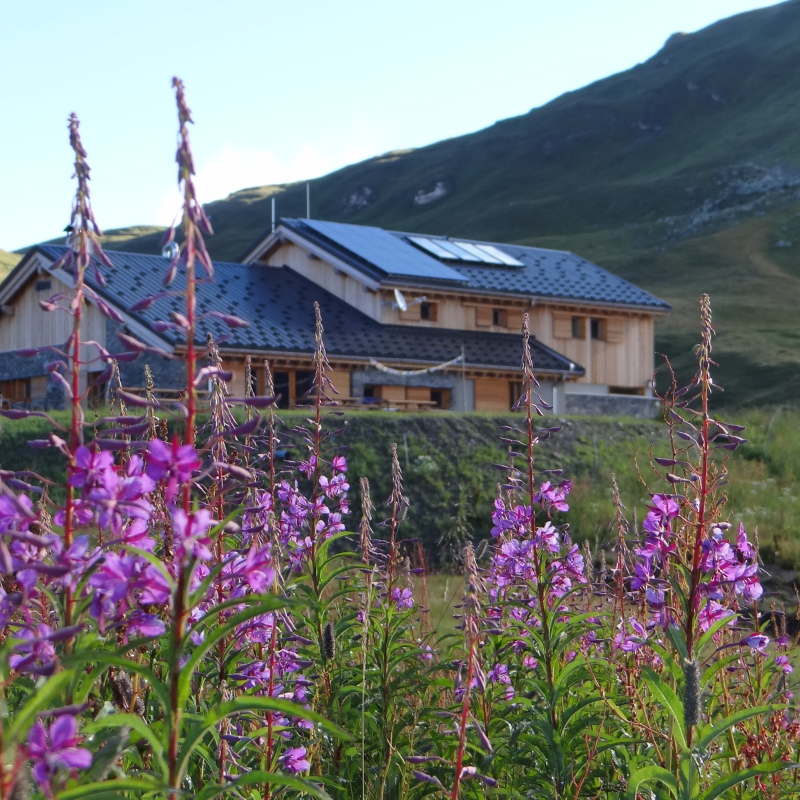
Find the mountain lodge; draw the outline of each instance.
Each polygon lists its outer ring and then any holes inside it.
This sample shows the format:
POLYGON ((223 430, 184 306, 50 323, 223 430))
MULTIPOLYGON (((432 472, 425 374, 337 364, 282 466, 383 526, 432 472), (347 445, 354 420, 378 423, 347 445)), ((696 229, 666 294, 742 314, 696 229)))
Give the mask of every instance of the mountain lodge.
MULTIPOLYGON (((332 381, 344 405, 418 410, 427 408, 506 413, 520 394, 521 315, 529 313, 533 362, 543 398, 558 413, 592 413, 652 416, 658 407, 652 396, 654 318, 670 312, 667 303, 572 253, 457 238, 403 233, 372 227, 305 219, 283 219, 236 263, 215 263, 215 281, 198 285, 198 312, 234 314, 250 322, 248 327, 230 330, 214 316, 204 317, 199 330, 212 334, 232 375, 231 394, 240 396, 244 391, 245 357, 251 355, 258 393, 264 393, 263 360, 268 358, 282 408, 298 404, 311 385, 314 342, 314 300, 321 308, 332 381)), ((68 314, 45 312, 38 302, 70 288, 71 276, 53 267, 64 251, 62 246, 40 245, 32 248, 0 285, 0 393, 5 404, 56 407, 63 404, 62 393, 45 368, 53 354, 24 357, 16 351, 66 342, 72 321, 68 314)), ((114 269, 104 269, 105 288, 87 270, 87 281, 124 322, 114 323, 90 305, 84 317, 84 338, 99 341, 111 354, 124 351, 115 333, 127 332, 146 344, 169 353, 180 353, 183 344, 175 331, 159 332, 155 323, 183 307, 181 297, 162 297, 146 310, 132 311, 137 300, 160 292, 167 261, 160 256, 108 251, 114 269)), ((119 363, 123 385, 135 392, 144 387, 144 364, 149 364, 159 390, 178 390, 185 384, 182 364, 147 351, 133 361, 119 363)), ((91 396, 98 403, 104 395, 101 386, 91 396)), ((180 274, 172 289, 182 288, 180 274)))

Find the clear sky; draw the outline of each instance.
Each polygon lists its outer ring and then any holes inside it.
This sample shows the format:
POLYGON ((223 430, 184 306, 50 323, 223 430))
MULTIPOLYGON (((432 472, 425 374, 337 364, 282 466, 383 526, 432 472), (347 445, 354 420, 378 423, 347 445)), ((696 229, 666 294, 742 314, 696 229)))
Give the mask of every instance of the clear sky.
POLYGON ((543 104, 562 93, 645 61, 676 31, 694 31, 726 16, 774 3, 755 0, 409 0, 391 3, 380 0, 211 0, 112 0, 15 2, 0 0, 0 155, 0 247, 9 250, 57 236, 68 221, 72 189, 66 121, 71 110, 78 113, 93 175, 94 209, 103 228, 152 223, 169 224, 179 203, 174 187, 175 112, 170 80, 175 73, 184 79, 196 124, 192 133, 201 200, 210 201, 247 186, 303 180, 388 150, 415 147, 478 129, 543 104))

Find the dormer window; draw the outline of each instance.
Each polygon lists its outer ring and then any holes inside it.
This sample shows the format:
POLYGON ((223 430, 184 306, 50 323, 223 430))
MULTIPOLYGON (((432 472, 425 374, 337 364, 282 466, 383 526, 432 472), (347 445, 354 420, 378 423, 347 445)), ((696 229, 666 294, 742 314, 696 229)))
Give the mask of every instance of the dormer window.
POLYGON ((437 303, 422 302, 420 305, 420 320, 436 321, 438 316, 437 311, 437 303))

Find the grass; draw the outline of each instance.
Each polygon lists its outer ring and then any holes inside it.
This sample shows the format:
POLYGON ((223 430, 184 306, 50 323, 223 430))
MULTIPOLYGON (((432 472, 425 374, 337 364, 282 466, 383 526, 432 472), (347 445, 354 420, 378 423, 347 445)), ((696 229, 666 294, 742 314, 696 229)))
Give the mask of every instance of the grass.
MULTIPOLYGON (((383 414, 372 412, 348 412, 335 445, 348 445, 349 476, 354 509, 359 507, 358 483, 361 476, 369 477, 375 511, 376 535, 380 537, 390 489, 390 446, 397 441, 405 489, 411 503, 406 521, 400 527, 405 538, 420 537, 436 569, 442 540, 456 525, 455 518, 461 506, 461 521, 476 541, 487 538, 499 473, 493 465, 507 459, 498 426, 518 423, 518 417, 477 414, 383 414)), ((608 524, 613 518, 610 474, 615 473, 630 520, 635 510, 639 521, 645 514, 648 495, 641 479, 652 482, 649 455, 665 454, 666 442, 663 424, 633 420, 573 417, 561 420, 562 431, 539 446, 538 469, 560 469, 574 482, 570 511, 566 516, 574 538, 602 548, 614 538, 608 524)), ((734 415, 734 421, 747 425, 748 442, 731 456, 728 490, 731 521, 744 523, 751 532, 757 525, 764 556, 779 571, 800 568, 800 411, 787 406, 775 411, 750 411, 734 415)), ((42 419, 3 421, 0 436, 0 468, 18 470, 29 468, 53 480, 63 480, 63 459, 53 450, 30 450, 25 442, 43 436, 48 426, 42 419)), ((283 412, 287 429, 301 423, 304 412, 283 412)), ((438 589, 430 591, 431 605, 443 606, 438 589)), ((55 411, 55 420, 64 423, 67 415, 55 411)), ((341 427, 341 417, 330 423, 341 427)))

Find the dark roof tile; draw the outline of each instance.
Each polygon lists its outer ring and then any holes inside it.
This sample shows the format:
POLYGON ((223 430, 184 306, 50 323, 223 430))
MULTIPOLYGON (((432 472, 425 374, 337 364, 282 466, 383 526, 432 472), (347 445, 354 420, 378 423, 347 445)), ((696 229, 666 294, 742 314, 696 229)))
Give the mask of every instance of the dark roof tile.
MULTIPOLYGON (((214 262, 215 281, 200 281, 197 290, 198 309, 202 312, 221 310, 238 315, 250 323, 247 328, 230 329, 214 316, 200 319, 197 338, 203 341, 208 331, 227 348, 309 354, 314 351, 314 300, 320 304, 325 331, 326 350, 330 355, 411 363, 441 363, 459 356, 463 346, 467 365, 514 369, 520 366, 522 352, 520 335, 380 324, 312 282, 287 268, 214 262), (237 280, 231 301, 222 298, 221 283, 237 280)), ((182 301, 175 297, 162 298, 144 311, 132 314, 127 308, 144 296, 160 293, 167 264, 166 259, 156 256, 107 251, 114 268, 102 270, 108 286, 103 290, 95 283, 92 270, 87 271, 87 280, 93 288, 152 330, 156 320, 168 319, 170 309, 182 310, 182 301)), ((545 372, 583 372, 582 368, 531 337, 531 346, 535 369, 545 372)), ((61 256, 67 248, 42 244, 36 248, 53 261, 61 256)), ((159 335, 173 345, 179 344, 182 338, 174 331, 159 335)), ((185 286, 184 272, 180 270, 171 289, 179 291, 185 286)))

